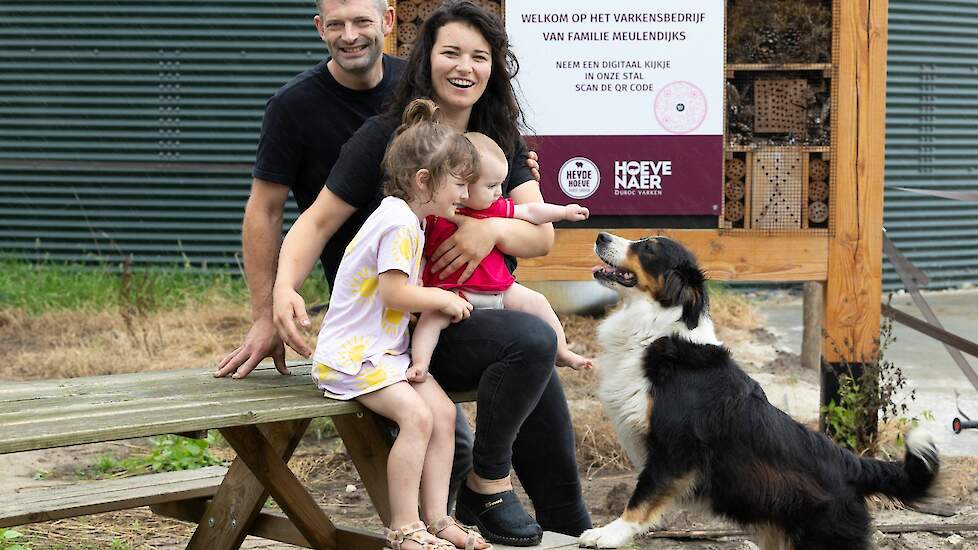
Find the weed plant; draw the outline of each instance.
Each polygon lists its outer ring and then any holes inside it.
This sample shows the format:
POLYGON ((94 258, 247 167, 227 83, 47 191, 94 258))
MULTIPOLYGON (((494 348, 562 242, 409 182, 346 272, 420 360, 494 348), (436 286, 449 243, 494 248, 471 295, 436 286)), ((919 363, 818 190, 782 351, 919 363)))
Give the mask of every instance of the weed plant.
POLYGON ((22 534, 12 529, 4 528, 0 528, 0 550, 30 550, 30 547, 26 545, 26 542, 18 542, 23 536, 22 534))
POLYGON ((148 453, 135 455, 122 459, 106 456, 99 456, 95 462, 79 474, 85 477, 103 478, 108 477, 123 477, 148 473, 185 470, 225 464, 211 454, 210 447, 218 440, 211 431, 206 439, 193 439, 175 435, 168 435, 151 439, 152 447, 148 453))
MULTIPOLYGON (((884 357, 884 353, 896 340, 893 331, 891 318, 883 318, 881 322, 880 337, 874 341, 874 349, 870 360, 861 365, 861 370, 848 363, 843 363, 843 371, 839 377, 838 403, 834 399, 820 409, 824 418, 826 435, 844 447, 860 455, 876 455, 882 451, 883 442, 878 429, 879 425, 896 425, 901 431, 918 423, 918 417, 908 417, 910 403, 916 399, 915 388, 905 395, 901 395, 907 383, 903 370, 884 357)), ((854 344, 844 339, 843 346, 847 353, 843 353, 830 337, 829 342, 838 357, 856 357, 854 344)), ((933 417, 928 410, 921 415, 929 420, 933 417)), ((897 443, 902 445, 902 435, 897 437, 897 443)))

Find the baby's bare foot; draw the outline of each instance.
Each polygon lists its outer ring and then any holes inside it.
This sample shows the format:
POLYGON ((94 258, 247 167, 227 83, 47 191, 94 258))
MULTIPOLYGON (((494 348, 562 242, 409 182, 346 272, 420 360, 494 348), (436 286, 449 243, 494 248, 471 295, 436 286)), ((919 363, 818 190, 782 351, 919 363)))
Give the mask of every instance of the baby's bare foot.
POLYGON ((593 364, 593 360, 582 356, 573 352, 568 349, 558 350, 555 362, 558 367, 569 367, 575 370, 587 370, 592 368, 593 364))

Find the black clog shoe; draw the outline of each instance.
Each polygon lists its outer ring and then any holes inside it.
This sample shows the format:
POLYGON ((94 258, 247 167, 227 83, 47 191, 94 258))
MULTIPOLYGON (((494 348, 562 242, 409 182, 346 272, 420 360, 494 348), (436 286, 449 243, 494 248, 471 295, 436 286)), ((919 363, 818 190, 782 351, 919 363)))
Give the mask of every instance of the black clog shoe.
POLYGON ((515 546, 535 546, 541 542, 543 530, 536 520, 526 513, 513 490, 487 495, 476 493, 463 484, 457 498, 455 513, 457 518, 461 523, 478 527, 480 534, 489 542, 515 546))

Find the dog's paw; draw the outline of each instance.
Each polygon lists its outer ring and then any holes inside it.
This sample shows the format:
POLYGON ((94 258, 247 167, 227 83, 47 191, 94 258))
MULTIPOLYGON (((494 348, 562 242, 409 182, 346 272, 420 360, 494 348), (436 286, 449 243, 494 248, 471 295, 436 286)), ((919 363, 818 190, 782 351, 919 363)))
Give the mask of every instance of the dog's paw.
POLYGON ((618 548, 629 544, 635 535, 635 531, 631 525, 620 519, 617 519, 611 523, 601 528, 590 529, 581 534, 579 541, 579 546, 591 548, 618 548))

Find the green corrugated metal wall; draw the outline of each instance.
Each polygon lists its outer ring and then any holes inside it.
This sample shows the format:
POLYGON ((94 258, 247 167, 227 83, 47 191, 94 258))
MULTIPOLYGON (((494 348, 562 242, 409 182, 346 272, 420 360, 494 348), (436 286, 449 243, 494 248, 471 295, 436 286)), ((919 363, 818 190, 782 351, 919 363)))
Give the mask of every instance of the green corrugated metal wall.
POLYGON ((250 185, 250 173, 265 100, 288 79, 318 61, 326 52, 311 23, 316 8, 312 0, 283 1, 245 0, 204 2, 193 0, 102 2, 2 1, 0 5, 0 250, 25 258, 116 261, 124 253, 143 263, 184 263, 237 269, 236 253, 240 248, 240 221, 250 185))
MULTIPOLYGON (((897 190, 896 186, 978 192, 978 1, 889 0, 889 28, 885 194, 884 224, 891 239, 919 267, 928 273, 932 280, 930 289, 978 283, 978 204, 928 197, 897 190)), ((893 288, 900 284, 888 263, 884 275, 884 287, 893 288)))
MULTIPOLYGON (((249 173, 265 99, 292 76, 316 62, 325 53, 312 28, 313 0, 208 2, 193 1, 67 2, 3 0, 0 4, 0 250, 25 258, 117 260, 122 254, 132 254, 140 262, 204 264, 236 269, 240 220, 250 181, 249 173)), ((978 191, 978 0, 954 2, 890 0, 885 223, 895 243, 933 278, 932 288, 978 282, 978 205, 912 195, 891 188, 902 186, 978 191)), ((898 281, 887 265, 883 284, 892 289, 898 281)))

